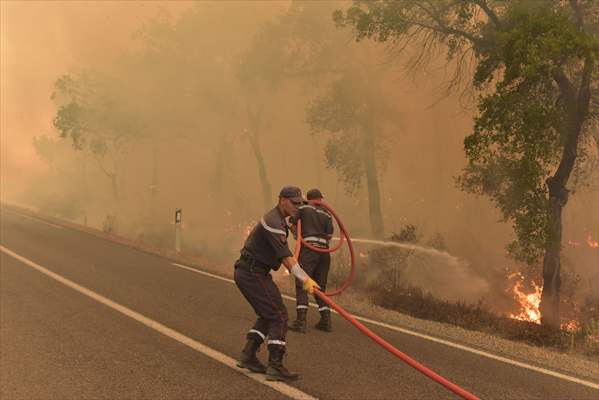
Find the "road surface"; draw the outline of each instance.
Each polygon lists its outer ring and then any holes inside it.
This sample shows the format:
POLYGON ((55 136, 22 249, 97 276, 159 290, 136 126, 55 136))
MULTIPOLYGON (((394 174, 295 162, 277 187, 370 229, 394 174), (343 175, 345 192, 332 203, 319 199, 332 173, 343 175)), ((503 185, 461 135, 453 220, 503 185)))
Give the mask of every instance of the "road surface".
MULTIPOLYGON (((311 329, 307 335, 288 333, 287 368, 301 373, 301 380, 288 385, 267 383, 262 376, 237 369, 234 364, 254 319, 253 313, 231 280, 216 278, 174 265, 172 261, 2 207, 0 211, 0 399, 79 399, 83 398, 260 399, 318 398, 325 399, 454 399, 458 397, 392 356, 367 338, 338 315, 334 316, 334 333, 326 333, 311 329)), ((554 376, 371 324, 371 329, 401 350, 449 380, 484 399, 598 399, 598 383, 554 376)), ((316 323, 317 312, 310 310, 310 324, 316 323)), ((294 303, 287 301, 290 316, 294 315, 294 303)), ((263 348, 259 355, 265 362, 267 351, 263 348)))

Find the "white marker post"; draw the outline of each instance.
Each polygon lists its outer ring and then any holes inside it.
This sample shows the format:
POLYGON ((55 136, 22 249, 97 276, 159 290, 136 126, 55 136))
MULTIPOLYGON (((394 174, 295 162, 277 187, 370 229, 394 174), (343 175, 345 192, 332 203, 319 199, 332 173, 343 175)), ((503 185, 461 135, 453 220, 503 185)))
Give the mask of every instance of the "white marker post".
POLYGON ((182 209, 176 209, 175 214, 175 248, 176 252, 180 252, 181 250, 181 231, 182 213, 182 209))

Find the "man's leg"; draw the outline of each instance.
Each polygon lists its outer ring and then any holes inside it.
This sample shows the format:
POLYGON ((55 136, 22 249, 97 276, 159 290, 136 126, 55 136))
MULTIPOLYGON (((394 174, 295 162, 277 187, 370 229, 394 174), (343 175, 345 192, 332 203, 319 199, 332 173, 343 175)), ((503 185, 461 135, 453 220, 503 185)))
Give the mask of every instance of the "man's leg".
POLYGON ((262 324, 267 325, 267 329, 269 356, 268 366, 266 369, 267 379, 278 381, 289 381, 297 379, 299 375, 291 372, 286 369, 283 364, 283 355, 285 354, 287 325, 288 320, 286 307, 284 305, 282 297, 278 288, 272 280, 271 275, 246 271, 238 268, 235 274, 235 280, 242 293, 251 305, 260 318, 258 320, 254 328, 263 329, 262 324))
POLYGON ((264 342, 266 329, 259 330, 255 328, 258 325, 262 325, 260 316, 254 326, 248 333, 246 337, 247 341, 243 349, 237 367, 246 368, 253 372, 262 373, 266 373, 266 366, 263 365, 257 357, 256 353, 258 352, 261 345, 264 342))
POLYGON ((264 288, 264 292, 270 303, 270 307, 263 306, 263 312, 268 315, 269 328, 268 335, 268 346, 269 354, 268 365, 266 370, 267 380, 274 381, 292 381, 299 378, 299 374, 290 372, 283 364, 283 358, 286 351, 287 311, 280 293, 279 289, 273 281, 271 275, 267 275, 261 282, 264 288))
MULTIPOLYGON (((314 276, 313 278, 319 285, 324 293, 326 289, 330 267, 330 253, 321 253, 317 265, 314 271, 314 276)), ((331 311, 327 304, 315 295, 315 299, 319 307, 320 318, 319 322, 315 326, 315 328, 328 332, 332 331, 331 311)))
MULTIPOLYGON (((289 327, 290 330, 297 332, 306 333, 308 306, 308 294, 303 288, 303 283, 296 279, 295 280, 296 302, 296 312, 297 314, 296 319, 289 327)), ((302 247, 298 261, 306 273, 310 276, 312 276, 316 265, 318 254, 304 247, 302 247)))
MULTIPOLYGON (((268 321, 259 315, 258 319, 246 336, 246 343, 241 353, 237 366, 243 368, 247 368, 253 372, 262 373, 266 373, 266 367, 259 360, 256 355, 268 332, 268 321)), ((251 288, 251 282, 253 279, 249 272, 235 269, 234 278, 238 287, 246 299, 254 309, 254 311, 259 314, 246 294, 246 291, 251 288)), ((250 295, 250 298, 254 297, 250 295)))

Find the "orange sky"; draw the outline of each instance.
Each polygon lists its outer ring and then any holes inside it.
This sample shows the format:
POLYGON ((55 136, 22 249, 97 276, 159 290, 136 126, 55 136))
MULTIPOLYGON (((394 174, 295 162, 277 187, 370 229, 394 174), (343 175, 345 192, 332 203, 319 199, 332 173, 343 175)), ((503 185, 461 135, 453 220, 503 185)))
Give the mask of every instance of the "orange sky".
POLYGON ((17 190, 27 178, 45 166, 36 158, 32 143, 32 137, 51 132, 51 122, 54 110, 50 98, 53 82, 60 75, 75 67, 107 63, 124 49, 134 44, 130 34, 141 27, 143 21, 165 9, 173 15, 191 5, 189 1, 21 1, 1 0, 0 6, 0 170, 3 192, 17 190))

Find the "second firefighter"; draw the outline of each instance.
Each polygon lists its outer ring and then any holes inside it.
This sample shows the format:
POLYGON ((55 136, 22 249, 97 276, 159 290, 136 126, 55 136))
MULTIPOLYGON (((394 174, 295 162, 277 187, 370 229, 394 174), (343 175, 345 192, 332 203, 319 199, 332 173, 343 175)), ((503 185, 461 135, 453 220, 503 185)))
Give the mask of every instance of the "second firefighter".
MULTIPOLYGON (((307 192, 308 204, 299 207, 299 218, 301 222, 301 233, 303 240, 312 246, 327 250, 334 231, 332 217, 326 209, 317 203, 324 197, 319 189, 313 189, 307 192)), ((325 291, 330 267, 330 253, 314 251, 302 244, 298 261, 309 276, 325 291)), ((302 282, 296 279, 296 320, 288 327, 294 332, 306 333, 308 306, 308 293, 304 290, 302 282)), ((330 308, 319 297, 314 296, 319 308, 320 320, 315 326, 317 329, 328 332, 332 331, 331 314, 330 308)))

